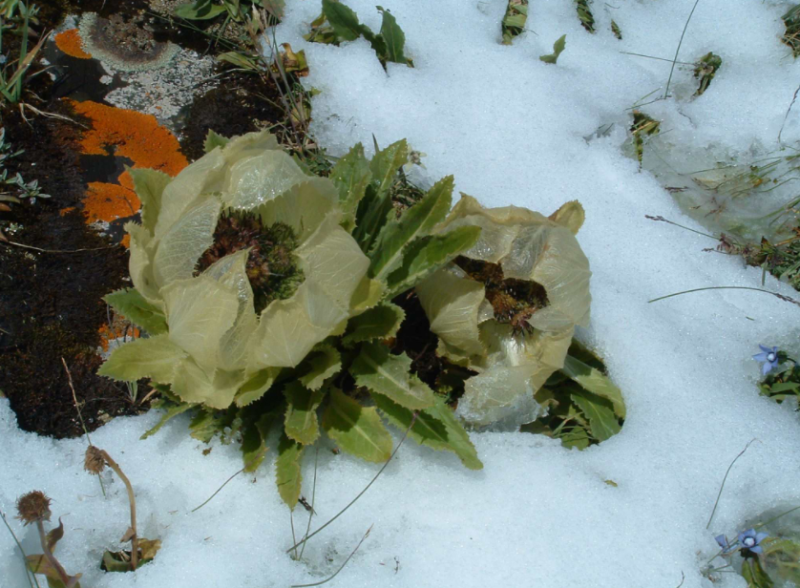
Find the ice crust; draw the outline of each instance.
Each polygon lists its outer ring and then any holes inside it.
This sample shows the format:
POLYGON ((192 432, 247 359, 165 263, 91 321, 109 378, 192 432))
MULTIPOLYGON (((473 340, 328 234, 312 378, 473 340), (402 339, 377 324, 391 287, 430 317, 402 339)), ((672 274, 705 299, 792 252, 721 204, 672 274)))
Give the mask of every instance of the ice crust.
MULTIPOLYGON (((731 290, 696 293, 648 304, 648 299, 684 289, 718 285, 760 286, 761 272, 735 258, 701 251, 714 243, 703 237, 644 217, 657 214, 696 228, 655 180, 622 153, 631 107, 649 93, 663 94, 670 63, 622 54, 621 50, 672 59, 693 0, 594 2, 597 34, 584 32, 569 1, 531 1, 527 32, 509 47, 498 44, 505 2, 383 0, 405 32, 415 69, 389 63, 386 73, 364 40, 336 47, 305 43, 301 37, 321 8, 317 0, 292 1, 276 38, 306 52, 312 72, 306 83, 323 91, 313 100, 316 136, 337 155, 359 140, 371 149, 373 133, 382 146, 404 137, 425 156, 415 179, 426 185, 454 173, 458 188, 491 206, 515 204, 549 214, 567 200, 580 199, 588 218, 578 237, 592 264, 592 320, 579 336, 602 353, 627 402, 628 419, 619 435, 583 452, 561 448, 559 442, 528 434, 484 432, 472 436, 486 468, 481 472, 466 471, 455 457, 405 444, 383 476, 349 512, 308 544, 302 564, 283 553, 292 543, 288 512, 274 489, 271 456, 254 476, 239 476, 202 510, 189 513, 242 465, 237 448, 213 442, 211 454, 187 435, 187 419, 179 418, 150 440, 137 440, 159 415, 115 420, 91 436, 122 465, 138 494, 141 535, 164 541, 156 561, 134 574, 103 574, 97 567, 102 551, 116 545, 128 522, 123 484, 106 474, 109 496, 103 500, 96 480, 81 470, 85 440, 55 441, 20 432, 6 401, 0 399, 0 508, 11 517, 16 496, 38 488, 53 498, 53 516, 64 516, 66 534, 56 551, 69 573, 83 572, 84 587, 283 586, 321 581, 338 567, 371 524, 374 530, 331 587, 666 587, 711 587, 698 571, 717 550, 714 534, 732 535, 764 510, 800 505, 800 421, 791 406, 779 406, 758 395, 757 343, 776 345, 798 354, 800 308, 760 293, 731 290), (752 438, 758 439, 733 468, 710 530, 705 528, 727 465, 752 438), (564 32, 568 43, 556 66, 538 61, 564 32), (583 139, 608 123, 616 123, 607 138, 583 139), (623 41, 615 40, 609 28, 611 17, 621 26, 623 41)), ((705 95, 689 102, 694 85, 690 68, 676 68, 672 84, 681 101, 660 101, 645 107, 675 144, 745 154, 755 145, 773 148, 800 75, 789 49, 779 42, 786 2, 701 0, 688 27, 679 59, 691 62, 713 49, 724 63, 705 95)), ((352 499, 378 469, 322 447, 319 454, 316 527, 352 499)), ((26 586, 13 542, 0 529, 0 586, 26 586)), ((366 24, 378 31, 381 21, 372 1, 346 0, 366 24)), ((799 113, 793 110, 783 131, 784 143, 800 139, 799 113)), ((33 530, 9 520, 31 554, 36 552, 33 530)), ((314 456, 306 459, 304 495, 310 499, 314 456)), ((740 577, 725 574, 715 586, 744 587, 740 577)), ((798 293, 768 277, 767 287, 791 296, 798 293)), ((306 516, 298 509, 294 531, 303 533, 306 516)))

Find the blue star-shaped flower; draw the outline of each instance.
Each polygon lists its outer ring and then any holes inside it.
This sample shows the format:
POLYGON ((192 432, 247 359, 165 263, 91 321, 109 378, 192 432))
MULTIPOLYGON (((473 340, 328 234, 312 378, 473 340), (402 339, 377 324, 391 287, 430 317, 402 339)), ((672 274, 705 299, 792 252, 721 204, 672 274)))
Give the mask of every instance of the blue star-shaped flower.
POLYGON ((738 534, 738 541, 742 548, 754 553, 761 554, 763 550, 760 544, 769 534, 761 532, 757 532, 752 528, 738 534))
POLYGON ((778 350, 777 346, 773 346, 771 349, 762 345, 758 345, 763 352, 753 356, 754 359, 762 363, 761 369, 762 373, 762 376, 766 376, 770 372, 778 366, 779 361, 778 350))

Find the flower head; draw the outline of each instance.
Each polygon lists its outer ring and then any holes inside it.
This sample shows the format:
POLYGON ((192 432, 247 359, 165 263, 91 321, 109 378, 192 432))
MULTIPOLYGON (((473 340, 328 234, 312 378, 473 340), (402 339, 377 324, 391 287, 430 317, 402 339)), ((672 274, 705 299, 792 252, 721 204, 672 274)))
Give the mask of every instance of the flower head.
POLYGON ((716 542, 719 544, 723 551, 722 550, 723 555, 727 555, 734 551, 736 546, 735 544, 731 545, 728 541, 727 537, 721 534, 715 537, 716 542))
POLYGON ((754 553, 761 554, 763 550, 760 544, 764 539, 768 537, 768 534, 761 532, 758 533, 752 528, 738 534, 738 541, 742 549, 744 549, 754 553))
POLYGON ((758 345, 763 352, 753 356, 753 359, 762 363, 761 369, 762 373, 762 377, 766 375, 778 366, 780 360, 777 346, 773 346, 771 349, 762 345, 758 345))
POLYGON ((85 454, 84 469, 93 474, 99 474, 104 470, 106 463, 101 450, 94 446, 90 445, 87 449, 85 454))
POLYGON ((24 495, 17 500, 16 506, 18 513, 18 518, 26 525, 34 523, 38 521, 50 519, 51 513, 49 506, 51 501, 42 491, 33 491, 24 495))

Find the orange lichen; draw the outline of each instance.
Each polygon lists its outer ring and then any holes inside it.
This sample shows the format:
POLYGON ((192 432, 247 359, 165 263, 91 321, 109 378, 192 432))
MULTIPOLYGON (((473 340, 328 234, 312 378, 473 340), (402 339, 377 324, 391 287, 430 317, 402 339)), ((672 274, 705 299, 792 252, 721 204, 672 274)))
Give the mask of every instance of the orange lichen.
POLYGON ((107 325, 102 325, 99 330, 101 338, 101 345, 104 352, 109 352, 110 342, 119 339, 128 338, 126 339, 138 338, 140 335, 140 331, 137 327, 132 327, 125 319, 122 315, 115 315, 111 326, 107 325))
POLYGON ((55 36, 55 42, 57 46, 63 53, 79 59, 91 59, 92 55, 83 50, 83 43, 77 28, 73 28, 60 33, 55 36))
MULTIPOLYGON (((155 117, 137 112, 108 106, 90 101, 81 102, 71 101, 72 106, 77 114, 90 119, 93 127, 84 134, 80 142, 81 153, 95 155, 111 155, 125 157, 132 161, 134 168, 152 168, 174 176, 189 164, 180 152, 178 141, 169 130, 159 125, 155 117)), ((136 195, 130 174, 126 171, 119 176, 116 183, 90 182, 84 202, 83 213, 88 224, 99 221, 110 222, 117 219, 129 217, 139 212, 140 202, 136 195)), ((127 247, 127 243, 124 239, 122 244, 127 247)))
POLYGON ((137 168, 153 168, 173 176, 189 164, 180 150, 180 146, 175 136, 167 129, 159 124, 154 116, 144 114, 134 111, 112 107, 90 101, 80 102, 71 101, 76 113, 92 120, 92 129, 84 134, 81 144, 83 153, 103 155, 109 153, 131 159, 137 168))
POLYGON ((60 216, 65 216, 75 210, 75 207, 67 207, 65 208, 60 210, 59 212, 60 216))

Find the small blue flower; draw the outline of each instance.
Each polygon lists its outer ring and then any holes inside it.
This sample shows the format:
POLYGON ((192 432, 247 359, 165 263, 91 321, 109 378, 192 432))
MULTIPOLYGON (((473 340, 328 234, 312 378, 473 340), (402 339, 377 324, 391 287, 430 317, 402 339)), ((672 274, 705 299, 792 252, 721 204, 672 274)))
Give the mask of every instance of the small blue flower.
POLYGON ((727 537, 721 534, 715 537, 716 542, 719 544, 723 551, 722 552, 723 555, 727 555, 736 549, 736 544, 731 545, 728 541, 727 537))
POLYGON ((779 362, 778 349, 776 345, 771 348, 760 345, 759 346, 762 352, 753 356, 753 359, 762 363, 761 369, 762 373, 762 376, 765 376, 771 371, 777 367, 779 362))
POLYGON ((738 534, 738 541, 742 548, 754 553, 761 554, 763 550, 760 544, 769 534, 761 532, 758 533, 752 528, 738 534))

